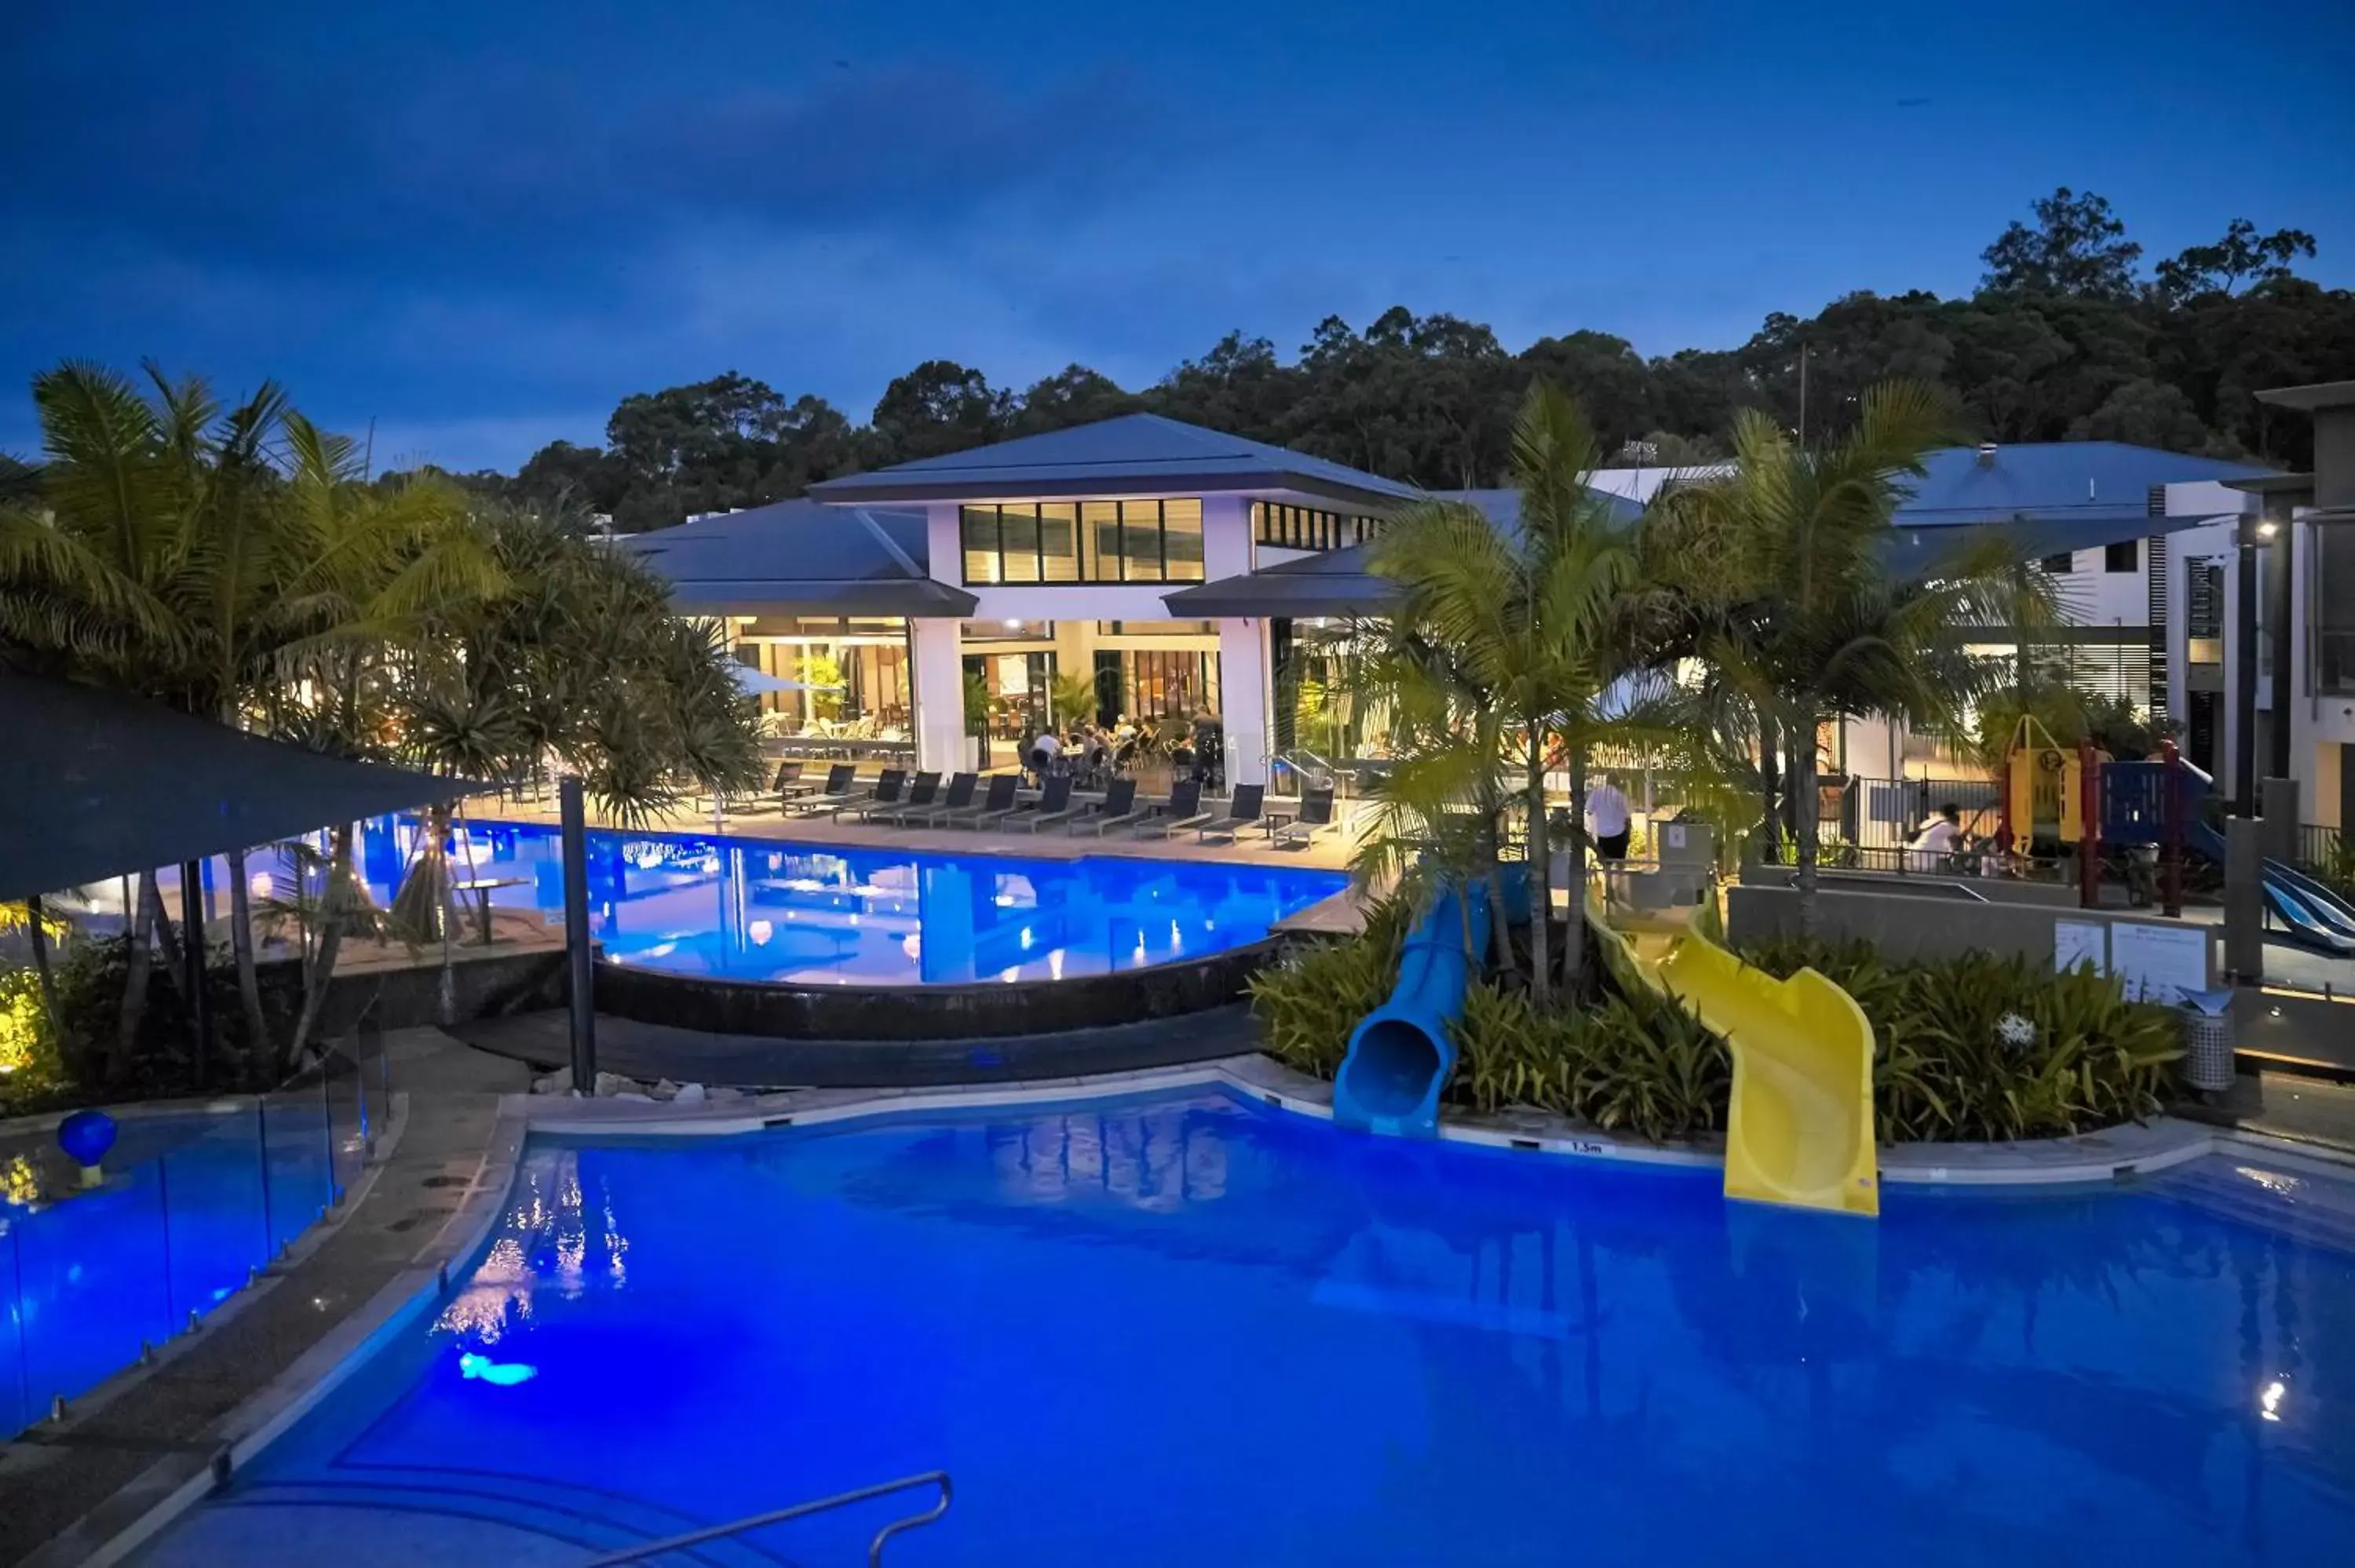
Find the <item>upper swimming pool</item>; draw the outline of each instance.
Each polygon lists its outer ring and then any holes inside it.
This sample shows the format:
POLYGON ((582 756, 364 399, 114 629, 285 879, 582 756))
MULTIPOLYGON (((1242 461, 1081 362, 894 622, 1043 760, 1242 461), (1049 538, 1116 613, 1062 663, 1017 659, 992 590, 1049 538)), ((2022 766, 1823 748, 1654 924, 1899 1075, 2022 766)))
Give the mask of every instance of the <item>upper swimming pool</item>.
MULTIPOLYGON (((608 958, 625 965, 737 980, 809 985, 923 985, 1049 980, 1122 971, 1195 958, 1263 939, 1275 923, 1342 889, 1348 879, 1338 872, 1104 855, 1068 861, 798 844, 744 838, 592 832, 587 836, 591 928, 608 958)), ((477 822, 464 832, 456 856, 473 878, 517 882, 493 893, 495 906, 535 908, 559 920, 562 903, 559 841, 553 827, 477 822)), ((386 818, 365 828, 362 868, 378 901, 390 899, 418 831, 413 822, 386 818)))
MULTIPOLYGON (((2017 1197, 1891 1191, 1879 1224, 1725 1202, 1717 1176, 1364 1137, 1211 1092, 641 1142, 534 1139, 494 1234, 442 1297, 141 1561, 147 1567, 340 1560, 365 1542, 377 1561, 558 1563, 938 1467, 955 1478, 948 1518, 891 1544, 892 1564, 1689 1564, 2292 1566, 2345 1561, 2355 1534, 2355 1187, 2271 1160, 2216 1159, 2117 1186, 2017 1197)), ((857 1563, 878 1525, 928 1500, 918 1495, 714 1545, 710 1563, 857 1563)))

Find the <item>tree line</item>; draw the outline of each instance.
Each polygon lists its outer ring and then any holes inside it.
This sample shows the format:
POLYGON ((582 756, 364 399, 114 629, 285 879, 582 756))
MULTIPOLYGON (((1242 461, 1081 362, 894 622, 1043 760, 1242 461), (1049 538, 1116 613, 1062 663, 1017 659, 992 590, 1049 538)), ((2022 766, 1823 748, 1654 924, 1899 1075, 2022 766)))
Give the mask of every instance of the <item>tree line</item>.
POLYGON ((1532 380, 1558 383, 1583 407, 1610 463, 1678 463, 1721 457, 1737 414, 1756 409, 1803 441, 1849 429, 1868 386, 1899 377, 1943 389, 1966 435, 2002 442, 2105 439, 2304 468, 2311 458, 2308 422, 2274 417, 2250 395, 2261 387, 2355 376, 2355 291, 2322 288, 2294 270, 2317 251, 2312 235, 2234 220, 2221 238, 2142 268, 2142 251, 2105 197, 2061 187, 1982 251, 1986 272, 1969 297, 1850 292, 1806 318, 1775 312, 1743 345, 1645 357, 1617 335, 1581 329, 1508 350, 1483 323, 1395 306, 1361 328, 1329 316, 1289 362, 1268 339, 1232 333, 1151 387, 1134 390, 1076 363, 1018 392, 993 385, 980 368, 930 359, 892 381, 863 426, 820 397, 787 395, 733 370, 708 381, 624 397, 609 420, 602 447, 551 442, 510 476, 489 471, 460 478, 512 502, 603 514, 626 533, 790 497, 829 477, 1144 410, 1286 446, 1436 490, 1497 484, 1507 474, 1516 408, 1532 380))

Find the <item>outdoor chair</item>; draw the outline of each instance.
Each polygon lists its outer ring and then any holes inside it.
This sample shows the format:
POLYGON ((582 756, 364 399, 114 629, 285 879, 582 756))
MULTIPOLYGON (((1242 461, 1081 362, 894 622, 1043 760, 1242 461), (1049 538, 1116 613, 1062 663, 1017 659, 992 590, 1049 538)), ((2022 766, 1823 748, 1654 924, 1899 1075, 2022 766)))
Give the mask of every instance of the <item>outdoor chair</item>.
POLYGON ((857 771, 854 763, 838 763, 830 768, 823 788, 817 793, 782 801, 782 809, 794 815, 806 818, 831 811, 850 800, 857 771))
POLYGON ((781 762, 773 784, 772 792, 777 797, 781 810, 789 802, 813 794, 818 786, 802 781, 806 764, 798 758, 781 762))
POLYGON ((1208 842, 1216 840, 1231 842, 1242 830, 1258 822, 1262 815, 1263 785, 1239 785, 1233 789, 1226 815, 1202 824, 1198 828, 1198 842, 1208 842))
POLYGON ((1319 832, 1336 829, 1334 789, 1328 788, 1310 790, 1304 794, 1298 815, 1291 821, 1270 824, 1267 837, 1273 847, 1309 847, 1319 832))
POLYGON ((888 819, 900 826, 937 824, 944 819, 971 809, 979 776, 969 772, 959 772, 951 779, 944 794, 932 802, 920 807, 912 804, 888 819))
POLYGON ((1004 824, 1008 829, 1018 826, 1034 834, 1042 827, 1062 825, 1082 814, 1083 809, 1072 809, 1070 804, 1074 780, 1067 774, 1060 774, 1049 779, 1037 808, 1008 818, 1004 824))
POLYGON ((863 817, 877 808, 895 805, 900 800, 906 779, 904 769, 888 768, 881 772, 870 795, 863 800, 855 800, 837 808, 833 813, 835 820, 839 821, 845 816, 853 815, 863 817))
POLYGON ((986 821, 1000 817, 1014 810, 1019 780, 1015 774, 997 774, 991 776, 984 802, 978 806, 969 806, 962 810, 943 813, 936 819, 936 825, 962 827, 978 827, 986 821))
POLYGON ((1137 810, 1135 805, 1136 784, 1132 779, 1116 779, 1110 783, 1104 799, 1093 810, 1076 815, 1070 823, 1068 831, 1074 835, 1085 830, 1100 837, 1110 829, 1131 827, 1146 820, 1151 812, 1137 810))
POLYGON ((1161 815, 1149 818, 1140 826, 1137 836, 1154 835, 1166 839, 1184 831, 1195 830, 1212 821, 1215 814, 1200 810, 1201 784, 1197 780, 1188 779, 1174 784, 1167 805, 1161 815))
POLYGON ((977 829, 989 829, 1007 825, 1013 818, 1034 810, 1033 806, 1019 800, 1013 787, 1007 789, 1007 803, 1000 809, 995 803, 998 796, 997 780, 993 779, 990 805, 972 818, 972 825, 977 829))
POLYGON ((906 821, 910 813, 928 810, 935 804, 940 793, 941 775, 935 770, 917 774, 903 802, 896 806, 876 806, 863 814, 862 820, 872 822, 899 823, 906 821))

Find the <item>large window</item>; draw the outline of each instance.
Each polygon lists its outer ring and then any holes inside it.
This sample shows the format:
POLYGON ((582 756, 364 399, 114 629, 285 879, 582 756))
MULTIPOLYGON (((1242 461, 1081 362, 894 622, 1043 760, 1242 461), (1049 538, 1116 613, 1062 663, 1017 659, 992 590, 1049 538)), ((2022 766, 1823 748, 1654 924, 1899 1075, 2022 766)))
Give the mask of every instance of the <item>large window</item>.
POLYGON ((2355 692, 2355 524, 2331 522, 2313 524, 2314 557, 2311 575, 2314 589, 2312 625, 2313 691, 2338 695, 2355 692))
POLYGON ((1031 503, 964 507, 960 510, 964 582, 968 585, 1198 581, 1204 580, 1201 505, 1198 498, 1177 498, 1162 501, 1031 503))
POLYGON ((1285 548, 1325 551, 1363 544, 1374 535, 1377 521, 1368 517, 1270 503, 1252 503, 1253 535, 1259 544, 1285 548))

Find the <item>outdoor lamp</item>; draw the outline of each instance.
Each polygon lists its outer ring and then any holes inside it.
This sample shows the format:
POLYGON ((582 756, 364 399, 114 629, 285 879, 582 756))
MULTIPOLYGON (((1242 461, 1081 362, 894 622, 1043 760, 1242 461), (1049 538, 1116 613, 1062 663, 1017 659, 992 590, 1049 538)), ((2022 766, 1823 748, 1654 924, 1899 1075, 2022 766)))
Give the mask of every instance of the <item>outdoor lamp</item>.
POLYGON ((117 1128, 112 1118, 101 1110, 85 1109, 67 1117, 58 1127, 57 1140, 60 1150, 80 1168, 81 1182, 84 1187, 95 1187, 104 1180, 101 1163, 116 1140, 117 1128))

